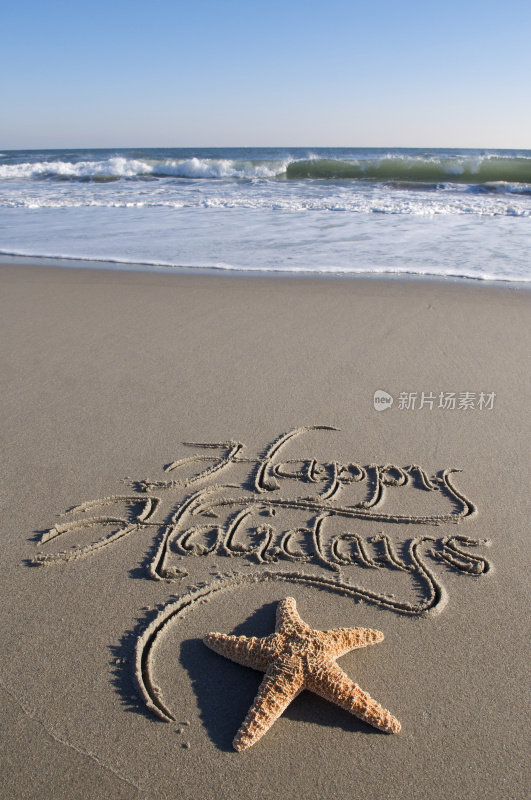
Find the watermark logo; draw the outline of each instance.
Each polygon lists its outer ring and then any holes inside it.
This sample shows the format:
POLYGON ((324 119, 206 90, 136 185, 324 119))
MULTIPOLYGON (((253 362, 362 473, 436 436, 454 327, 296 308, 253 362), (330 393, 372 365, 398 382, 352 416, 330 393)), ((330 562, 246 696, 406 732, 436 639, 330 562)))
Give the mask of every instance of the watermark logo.
POLYGON ((384 411, 392 407, 394 401, 392 396, 384 390, 379 389, 374 392, 373 401, 374 407, 376 411, 384 411))
MULTIPOLYGON (((401 411, 439 410, 450 411, 493 411, 497 393, 484 391, 443 391, 437 392, 427 391, 399 391, 395 408, 401 411)), ((376 411, 383 411, 392 407, 394 402, 393 396, 383 390, 379 389, 374 392, 373 403, 376 411)))

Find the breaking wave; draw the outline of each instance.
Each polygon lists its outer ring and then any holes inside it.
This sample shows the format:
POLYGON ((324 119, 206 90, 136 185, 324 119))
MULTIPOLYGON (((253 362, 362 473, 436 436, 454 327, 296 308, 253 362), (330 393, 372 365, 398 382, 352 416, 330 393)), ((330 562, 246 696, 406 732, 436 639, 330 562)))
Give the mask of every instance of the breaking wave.
POLYGON ((287 177, 293 179, 367 180, 406 183, 426 183, 505 184, 518 183, 531 184, 531 158, 514 158, 494 156, 470 157, 460 156, 445 158, 406 157, 393 155, 385 157, 361 160, 311 159, 292 162, 287 166, 287 177))
POLYGON ((353 159, 311 157, 303 159, 263 160, 235 160, 224 158, 131 158, 124 156, 115 156, 99 160, 47 160, 0 164, 0 179, 84 181, 104 182, 125 179, 172 178, 193 180, 210 179, 248 180, 263 179, 287 179, 293 181, 317 180, 324 181, 356 181, 398 184, 403 188, 425 185, 462 184, 480 187, 484 191, 511 193, 531 193, 531 158, 493 155, 418 156, 389 154, 376 157, 353 159))
POLYGON ((42 161, 0 165, 0 179, 31 179, 48 178, 82 180, 117 180, 122 178, 165 177, 172 177, 193 179, 246 178, 270 178, 285 174, 286 166, 285 162, 240 162, 227 159, 208 159, 195 157, 187 159, 131 159, 121 156, 117 156, 99 161, 42 161))

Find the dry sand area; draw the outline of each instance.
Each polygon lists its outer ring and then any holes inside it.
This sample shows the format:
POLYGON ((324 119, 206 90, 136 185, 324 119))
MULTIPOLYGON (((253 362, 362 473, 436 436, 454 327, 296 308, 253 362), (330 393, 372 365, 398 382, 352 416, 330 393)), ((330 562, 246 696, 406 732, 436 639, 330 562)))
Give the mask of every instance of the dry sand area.
POLYGON ((177 798, 181 800, 285 799, 330 800, 520 799, 528 795, 526 702, 529 481, 529 290, 519 288, 444 281, 270 277, 81 269, 4 262, 0 269, 2 489, 0 698, 2 704, 0 794, 1 798, 177 798), (304 690, 253 747, 237 753, 231 744, 264 675, 227 659, 202 643, 209 632, 263 637, 273 632, 278 602, 290 596, 310 628, 364 627, 383 632, 385 639, 338 658, 343 671, 401 722, 399 734, 381 732, 322 697, 304 690), (372 398, 378 389, 393 397, 393 406, 377 412, 372 398))

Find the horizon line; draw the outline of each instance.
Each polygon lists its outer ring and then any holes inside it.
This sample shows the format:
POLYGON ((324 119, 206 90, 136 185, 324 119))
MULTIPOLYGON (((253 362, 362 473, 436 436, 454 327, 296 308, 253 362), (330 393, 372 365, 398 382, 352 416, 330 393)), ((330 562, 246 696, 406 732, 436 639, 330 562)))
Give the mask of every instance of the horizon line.
POLYGON ((22 151, 65 150, 160 150, 164 149, 187 150, 235 150, 239 149, 274 150, 302 149, 307 150, 315 149, 340 150, 477 150, 520 151, 531 152, 530 147, 507 146, 501 147, 480 145, 472 146, 468 145, 454 146, 416 145, 325 145, 321 144, 305 145, 298 144, 270 145, 169 145, 119 145, 115 144, 109 145, 81 145, 6 147, 0 144, 0 150, 14 152, 22 151))

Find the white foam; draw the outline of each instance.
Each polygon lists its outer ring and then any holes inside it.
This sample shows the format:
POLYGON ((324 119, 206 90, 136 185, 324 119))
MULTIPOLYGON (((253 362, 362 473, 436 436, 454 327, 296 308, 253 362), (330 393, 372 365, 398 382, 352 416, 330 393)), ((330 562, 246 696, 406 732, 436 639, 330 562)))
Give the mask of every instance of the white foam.
POLYGON ((190 178, 269 178, 284 174, 288 162, 274 162, 270 164, 256 164, 252 162, 237 162, 225 159, 203 159, 195 157, 187 160, 167 160, 154 166, 152 171, 160 175, 190 178))
POLYGON ((64 177, 83 178, 106 175, 116 177, 131 177, 137 175, 148 174, 152 172, 151 167, 143 161, 128 159, 120 156, 116 156, 102 161, 82 161, 78 162, 60 161, 30 162, 0 165, 0 179, 21 178, 32 178, 46 175, 64 177))
POLYGON ((237 162, 225 159, 208 159, 194 158, 183 160, 174 160, 170 159, 162 161, 129 159, 119 155, 100 161, 42 161, 0 165, 0 179, 20 178, 25 179, 37 178, 43 176, 77 178, 87 178, 104 176, 119 177, 131 177, 151 175, 163 175, 188 178, 269 178, 284 174, 288 162, 259 163, 247 162, 237 162))
POLYGON ((69 188, 61 190, 56 185, 48 191, 22 190, 17 197, 14 192, 0 188, 0 208, 54 209, 69 208, 121 208, 212 209, 270 211, 293 213, 316 212, 341 212, 349 214, 372 214, 428 218, 443 216, 497 217, 504 216, 531 217, 531 208, 526 191, 516 192, 511 196, 500 186, 492 186, 490 193, 474 194, 464 190, 457 192, 442 191, 432 195, 411 192, 365 191, 323 194, 318 192, 294 193, 287 191, 243 191, 236 187, 221 191, 208 190, 191 193, 174 186, 154 187, 152 191, 144 186, 124 192, 109 186, 73 191, 69 188))

